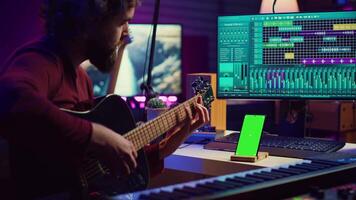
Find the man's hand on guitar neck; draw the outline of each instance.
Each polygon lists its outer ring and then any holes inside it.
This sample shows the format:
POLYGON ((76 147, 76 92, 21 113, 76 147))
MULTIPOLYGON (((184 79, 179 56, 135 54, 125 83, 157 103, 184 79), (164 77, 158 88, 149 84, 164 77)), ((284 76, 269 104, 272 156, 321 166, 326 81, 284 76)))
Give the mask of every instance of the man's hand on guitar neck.
MULTIPOLYGON (((137 152, 133 144, 122 136, 116 133, 112 130, 101 125, 96 123, 92 123, 93 128, 92 135, 89 147, 89 151, 94 153, 97 157, 97 158, 105 163, 112 173, 118 173, 116 169, 121 169, 121 173, 126 174, 130 174, 137 166, 136 157, 137 159, 137 152)), ((119 174, 114 174, 112 175, 116 176, 119 174)))
POLYGON ((192 111, 187 107, 185 108, 187 116, 183 121, 178 122, 178 125, 171 130, 168 134, 168 137, 161 141, 159 145, 160 153, 160 159, 163 159, 168 156, 172 154, 186 139, 193 131, 209 121, 209 114, 207 109, 203 106, 202 99, 203 98, 199 97, 194 107, 195 112, 195 116, 192 116, 192 111))

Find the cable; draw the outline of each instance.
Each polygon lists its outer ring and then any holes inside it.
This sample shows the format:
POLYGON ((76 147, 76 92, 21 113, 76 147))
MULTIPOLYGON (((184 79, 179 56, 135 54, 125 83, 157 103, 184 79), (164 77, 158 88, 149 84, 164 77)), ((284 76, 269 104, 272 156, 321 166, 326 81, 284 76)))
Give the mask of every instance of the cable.
MULTIPOLYGON (((148 70, 147 59, 149 56, 149 52, 151 51, 149 51, 152 34, 153 30, 153 26, 150 26, 150 29, 149 34, 147 39, 145 55, 144 64, 144 70, 142 76, 142 81, 141 85, 146 83, 145 78, 146 70, 148 70)), ((144 94, 144 88, 140 86, 141 93, 144 94)), ((147 77, 146 78, 147 80, 147 77)))
POLYGON ((160 0, 155 0, 154 14, 153 17, 153 31, 151 39, 150 54, 148 66, 147 75, 146 84, 142 85, 144 88, 146 98, 146 102, 145 103, 152 98, 158 95, 153 89, 151 85, 153 63, 154 59, 154 53, 156 41, 156 39, 157 25, 159 20, 160 0))
POLYGON ((353 117, 352 121, 353 119, 352 124, 352 128, 354 131, 356 126, 355 123, 355 100, 352 100, 352 119, 353 117))
POLYGON ((305 102, 304 114, 305 112, 304 117, 304 125, 305 129, 304 132, 304 136, 309 137, 311 137, 311 122, 312 118, 311 120, 310 106, 310 102, 311 101, 307 100, 305 102))
POLYGON ((275 7, 277 0, 274 0, 272 8, 273 14, 275 13, 275 7))

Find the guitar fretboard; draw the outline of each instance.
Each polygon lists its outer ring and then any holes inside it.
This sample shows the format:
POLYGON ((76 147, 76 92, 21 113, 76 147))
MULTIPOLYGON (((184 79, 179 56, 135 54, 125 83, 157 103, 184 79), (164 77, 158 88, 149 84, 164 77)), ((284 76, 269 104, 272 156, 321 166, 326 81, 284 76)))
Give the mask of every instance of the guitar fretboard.
POLYGON ((191 112, 195 112, 191 108, 196 104, 198 96, 192 98, 177 106, 172 109, 167 111, 156 118, 134 129, 127 133, 124 137, 132 142, 135 146, 137 151, 153 140, 164 133, 168 131, 175 126, 180 122, 186 119, 187 115, 185 107, 189 107, 191 112))

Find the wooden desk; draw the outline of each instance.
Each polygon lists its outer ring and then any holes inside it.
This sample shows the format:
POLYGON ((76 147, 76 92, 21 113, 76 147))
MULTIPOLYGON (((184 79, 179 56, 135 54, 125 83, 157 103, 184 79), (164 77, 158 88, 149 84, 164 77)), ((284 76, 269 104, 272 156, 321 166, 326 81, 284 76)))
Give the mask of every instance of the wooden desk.
MULTIPOLYGON (((255 169, 266 167, 270 167, 279 166, 285 164, 289 164, 302 161, 302 159, 291 158, 274 156, 270 156, 266 159, 253 163, 240 162, 230 161, 230 156, 233 152, 229 152, 203 149, 203 145, 190 145, 185 147, 184 143, 181 149, 177 149, 173 154, 165 159, 165 169, 163 173, 151 180, 150 187, 151 188, 180 183, 215 176, 255 169)), ((339 152, 352 153, 356 154, 356 144, 347 143, 339 152)))
MULTIPOLYGON (((270 167, 277 166, 282 164, 286 164, 294 162, 301 161, 301 159, 291 158, 284 157, 270 156, 266 159, 259 161, 255 163, 242 162, 230 161, 230 156, 234 153, 232 152, 222 151, 212 150, 208 150, 203 148, 203 145, 190 145, 185 148, 179 149, 173 153, 175 154, 173 155, 187 156, 202 159, 206 159, 218 161, 228 163, 238 164, 242 164, 251 166, 270 167)), ((171 167, 168 164, 167 167, 171 167)))

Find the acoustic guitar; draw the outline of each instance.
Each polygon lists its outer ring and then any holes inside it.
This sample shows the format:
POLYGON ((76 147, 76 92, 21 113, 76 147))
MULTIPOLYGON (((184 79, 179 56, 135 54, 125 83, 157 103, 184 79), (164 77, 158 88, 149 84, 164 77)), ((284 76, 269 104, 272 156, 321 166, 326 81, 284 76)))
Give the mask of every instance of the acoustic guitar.
POLYGON ((201 77, 192 84, 193 90, 197 95, 188 100, 163 113, 154 119, 137 127, 131 112, 127 104, 120 96, 114 95, 108 95, 99 100, 95 107, 89 111, 81 112, 61 109, 71 114, 103 125, 113 130, 132 142, 138 152, 137 162, 138 166, 133 173, 128 176, 122 176, 114 177, 108 168, 93 155, 87 155, 78 174, 78 179, 80 182, 80 186, 83 194, 93 191, 98 191, 107 194, 117 194, 130 192, 145 189, 149 182, 149 170, 144 151, 144 146, 171 129, 187 117, 185 107, 190 107, 193 114, 195 112, 193 108, 197 101, 198 96, 202 97, 204 106, 209 108, 211 103, 214 99, 213 93, 210 84, 204 81, 201 77))

